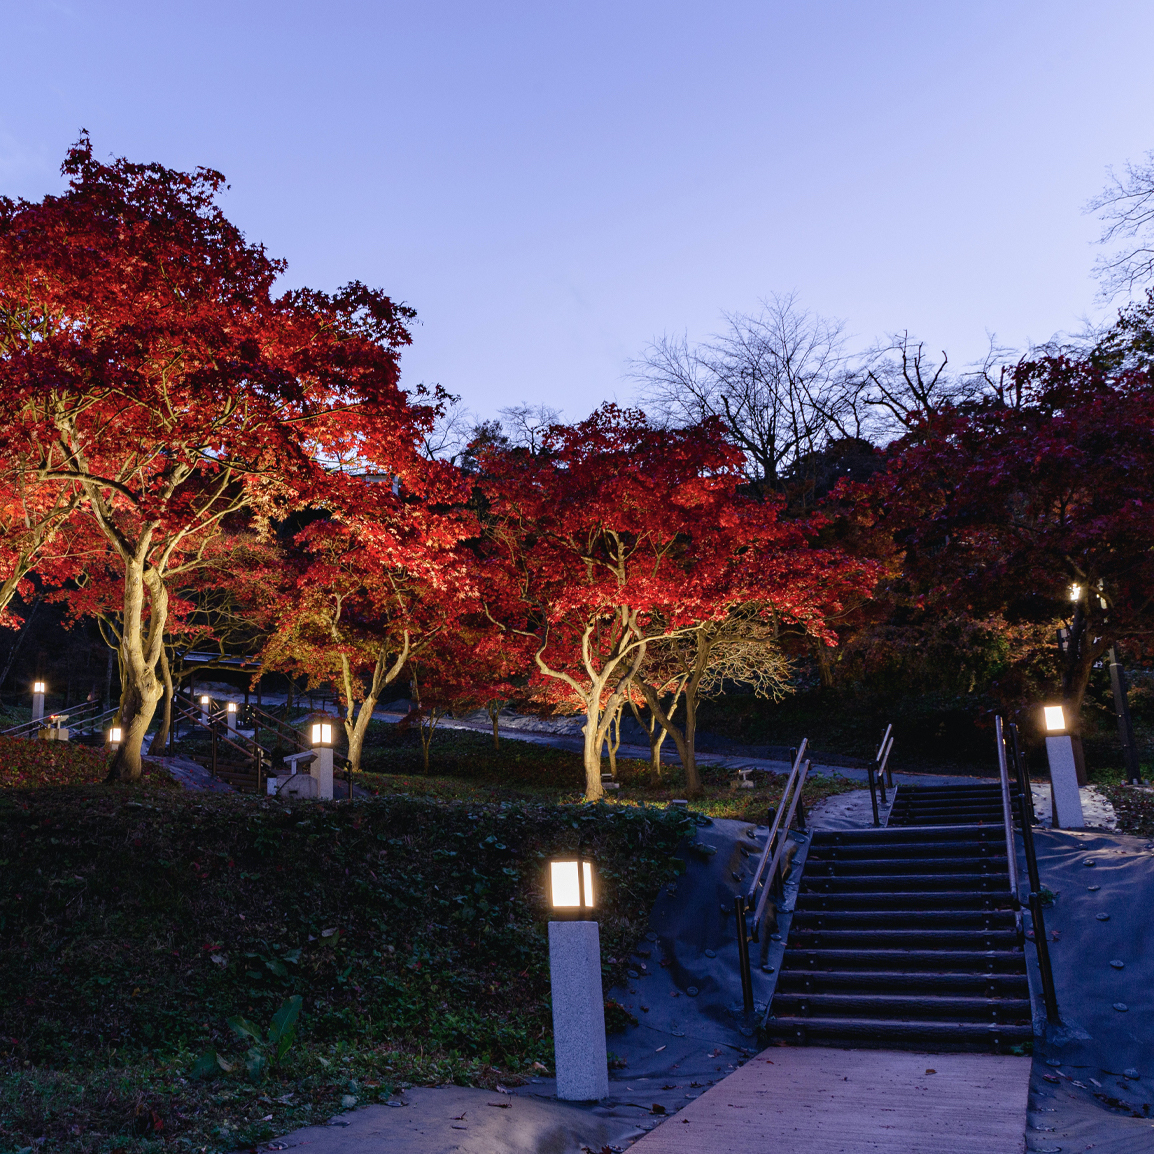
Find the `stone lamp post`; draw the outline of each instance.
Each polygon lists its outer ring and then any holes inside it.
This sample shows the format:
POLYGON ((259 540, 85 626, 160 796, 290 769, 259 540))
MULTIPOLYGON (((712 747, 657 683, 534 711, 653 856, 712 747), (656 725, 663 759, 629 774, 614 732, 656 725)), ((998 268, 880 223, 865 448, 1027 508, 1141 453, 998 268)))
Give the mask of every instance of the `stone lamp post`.
POLYGON ((46 683, 42 681, 36 681, 33 683, 32 706, 32 720, 39 721, 44 718, 46 687, 46 683))
POLYGON ((555 1051, 557 1097, 564 1100, 589 1101, 606 1097, 609 1091, 599 933, 594 916, 594 872, 592 863, 580 856, 570 859, 557 859, 549 862, 549 889, 551 913, 548 929, 555 1051))
POLYGON ((311 743, 316 756, 310 767, 310 773, 317 781, 318 791, 317 796, 322 799, 333 800, 333 725, 327 722, 314 722, 311 727, 311 743))
POLYGON ((1069 733, 1063 707, 1059 705, 1043 706, 1043 712, 1051 785, 1052 821, 1054 828, 1082 828, 1085 824, 1079 788, 1073 738, 1069 733))

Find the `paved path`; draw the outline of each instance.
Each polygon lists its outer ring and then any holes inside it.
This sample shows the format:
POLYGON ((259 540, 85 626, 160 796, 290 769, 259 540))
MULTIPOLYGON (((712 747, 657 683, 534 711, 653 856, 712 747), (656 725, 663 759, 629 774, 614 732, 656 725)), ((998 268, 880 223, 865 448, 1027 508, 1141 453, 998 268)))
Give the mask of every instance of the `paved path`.
POLYGON ((630 1148, 638 1154, 763 1154, 777 1150, 794 1154, 1018 1154, 1024 1151, 1030 1059, 982 1054, 934 1054, 807 1047, 773 1047, 761 1053, 630 1148))

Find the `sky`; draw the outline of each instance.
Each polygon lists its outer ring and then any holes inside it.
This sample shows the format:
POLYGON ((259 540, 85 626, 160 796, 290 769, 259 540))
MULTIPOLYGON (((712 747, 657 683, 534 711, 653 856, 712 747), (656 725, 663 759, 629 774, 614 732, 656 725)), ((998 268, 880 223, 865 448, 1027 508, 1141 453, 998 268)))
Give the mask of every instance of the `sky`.
POLYGON ((329 289, 358 278, 417 308, 418 322, 401 364, 406 383, 438 383, 483 417, 513 403, 550 404, 577 420, 606 399, 633 400, 628 363, 664 332, 701 340, 721 327, 723 312, 751 312, 770 294, 795 291, 804 307, 844 320, 852 347, 865 348, 892 331, 909 330, 960 365, 982 356, 990 335, 1016 349, 1109 315, 1092 277, 1099 223, 1083 209, 1114 167, 1154 149, 1154 6, 1146 0, 920 0, 649 2, 312 2, 83 3, 78 0, 0 0, 0 193, 34 199, 63 188, 58 168, 69 144, 87 127, 98 155, 222 170, 230 182, 223 208, 248 236, 289 262, 283 283, 329 289))

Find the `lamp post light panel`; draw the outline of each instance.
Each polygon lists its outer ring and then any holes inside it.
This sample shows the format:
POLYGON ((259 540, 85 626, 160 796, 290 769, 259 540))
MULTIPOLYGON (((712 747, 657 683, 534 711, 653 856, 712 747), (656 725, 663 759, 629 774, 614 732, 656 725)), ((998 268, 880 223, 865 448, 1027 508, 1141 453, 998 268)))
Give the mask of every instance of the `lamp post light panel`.
POLYGON ((583 859, 550 861, 550 899, 553 910, 560 914, 574 915, 593 908, 595 904, 592 863, 583 859))
POLYGON ((33 685, 33 693, 38 694, 46 694, 46 683, 42 681, 36 681, 33 685))
POLYGON ((332 725, 329 723, 314 723, 312 727, 312 743, 314 747, 332 746, 332 725))
POLYGON ((111 727, 108 732, 108 741, 110 746, 114 748, 118 746, 122 740, 122 729, 119 727, 111 727))
POLYGON ((1064 733, 1066 728, 1063 706, 1059 705, 1043 707, 1045 727, 1048 733, 1064 733))

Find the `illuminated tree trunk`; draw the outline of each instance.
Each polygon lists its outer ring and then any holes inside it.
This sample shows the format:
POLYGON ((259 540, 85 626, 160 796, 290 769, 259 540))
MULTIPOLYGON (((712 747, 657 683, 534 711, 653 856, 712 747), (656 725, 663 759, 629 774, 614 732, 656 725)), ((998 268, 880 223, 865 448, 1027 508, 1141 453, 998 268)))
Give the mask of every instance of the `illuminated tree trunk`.
POLYGON ((163 683, 156 673, 163 650, 163 637, 167 618, 168 592, 159 574, 136 557, 125 559, 123 619, 120 654, 123 681, 120 714, 123 739, 113 758, 107 779, 111 782, 139 782, 142 771, 142 744, 163 693, 163 683))

